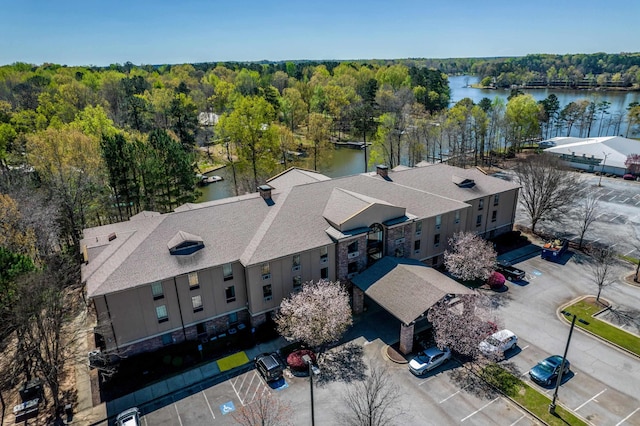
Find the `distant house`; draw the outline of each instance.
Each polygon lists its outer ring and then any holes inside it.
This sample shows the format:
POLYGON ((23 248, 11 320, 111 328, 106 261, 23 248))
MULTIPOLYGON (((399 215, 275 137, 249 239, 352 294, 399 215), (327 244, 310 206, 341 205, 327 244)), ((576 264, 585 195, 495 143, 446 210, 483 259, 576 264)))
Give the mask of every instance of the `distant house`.
POLYGON ((143 212, 126 221, 84 230, 82 280, 97 315, 96 340, 102 344, 101 349, 126 351, 130 354, 158 349, 163 346, 219 334, 237 326, 256 327, 276 313, 282 299, 301 289, 305 282, 323 279, 338 280, 346 284, 352 293, 354 313, 361 312, 367 299, 382 306, 399 319, 401 347, 404 352, 412 350, 414 324, 442 294, 469 291, 430 267, 440 266, 450 238, 457 232, 470 231, 487 238, 512 230, 520 185, 489 176, 475 169, 460 169, 443 163, 396 171, 380 165, 376 172, 333 179, 312 171, 289 169, 260 186, 258 193, 195 204, 186 204, 167 214, 143 212), (385 261, 385 275, 378 277, 370 272, 355 284, 353 280, 381 260, 388 257, 404 261, 397 263, 385 261))
POLYGON ((627 172, 625 162, 629 154, 640 154, 640 141, 617 136, 609 136, 607 137, 581 138, 569 137, 558 137, 539 142, 541 147, 550 146, 543 150, 559 157, 572 168, 594 172, 600 172, 622 176, 627 172))
POLYGON ((200 112, 198 115, 198 121, 200 126, 204 126, 206 127, 213 126, 217 124, 220 116, 212 112, 200 112))

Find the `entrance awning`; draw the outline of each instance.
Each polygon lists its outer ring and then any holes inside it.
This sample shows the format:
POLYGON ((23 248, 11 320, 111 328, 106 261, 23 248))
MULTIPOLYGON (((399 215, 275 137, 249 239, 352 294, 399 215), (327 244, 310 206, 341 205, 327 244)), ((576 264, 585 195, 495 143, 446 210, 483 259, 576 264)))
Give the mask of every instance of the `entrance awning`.
POLYGON ((364 271, 351 279, 352 283, 359 288, 369 297, 406 325, 410 324, 419 318, 430 308, 448 294, 473 294, 474 290, 470 289, 432 268, 425 265, 419 261, 405 258, 384 257, 364 271))

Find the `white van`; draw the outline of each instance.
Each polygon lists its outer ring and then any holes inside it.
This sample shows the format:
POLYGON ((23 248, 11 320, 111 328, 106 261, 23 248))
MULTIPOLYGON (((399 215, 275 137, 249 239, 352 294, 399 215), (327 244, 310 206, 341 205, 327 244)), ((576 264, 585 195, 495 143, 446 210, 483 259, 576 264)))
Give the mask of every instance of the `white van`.
POLYGON ((126 410, 118 415, 116 419, 116 426, 140 426, 140 416, 139 409, 135 407, 126 410))

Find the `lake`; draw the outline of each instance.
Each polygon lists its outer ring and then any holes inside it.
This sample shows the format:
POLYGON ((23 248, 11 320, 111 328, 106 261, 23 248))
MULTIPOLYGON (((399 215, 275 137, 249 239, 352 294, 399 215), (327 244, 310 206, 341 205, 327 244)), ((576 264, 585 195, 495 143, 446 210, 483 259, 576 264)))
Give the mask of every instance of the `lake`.
MULTIPOLYGON (((545 89, 524 90, 538 101, 547 98, 552 92, 556 95, 562 108, 571 102, 583 99, 592 100, 596 102, 607 101, 611 103, 609 116, 618 113, 626 114, 626 107, 632 102, 640 102, 640 92, 611 92, 545 89)), ((361 173, 365 171, 364 151, 359 149, 339 148, 332 152, 332 155, 319 165, 319 172, 333 178, 361 173)), ((496 97, 500 97, 506 102, 510 92, 509 90, 476 89, 468 86, 479 82, 479 78, 474 76, 451 76, 449 80, 451 91, 452 104, 467 97, 478 103, 485 97, 492 100, 496 97)), ((202 194, 200 202, 219 199, 234 195, 232 175, 230 169, 224 168, 209 174, 221 175, 225 180, 201 188, 202 194)), ((313 170, 313 159, 310 157, 303 160, 303 164, 298 166, 313 170)), ((622 123, 621 134, 624 135, 626 131, 626 123, 622 123)), ((598 122, 593 127, 597 132, 598 122)), ((370 167, 367 171, 373 171, 370 167)))

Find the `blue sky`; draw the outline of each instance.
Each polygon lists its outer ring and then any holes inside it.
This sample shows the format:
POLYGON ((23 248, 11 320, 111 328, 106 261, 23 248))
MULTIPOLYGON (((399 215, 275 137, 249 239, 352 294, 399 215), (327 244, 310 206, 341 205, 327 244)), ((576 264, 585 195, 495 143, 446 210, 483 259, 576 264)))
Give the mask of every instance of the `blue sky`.
POLYGON ((392 59, 413 57, 438 58, 461 57, 518 56, 534 53, 640 52, 640 2, 636 0, 603 1, 599 0, 540 0, 534 1, 504 0, 484 2, 475 0, 407 0, 389 1, 369 0, 281 1, 255 0, 128 0, 83 0, 0 0, 2 23, 0 27, 0 65, 19 61, 37 64, 48 62, 70 65, 105 65, 130 61, 135 64, 189 63, 201 62, 314 59, 392 59))

